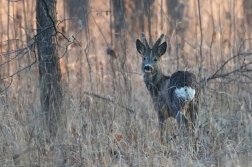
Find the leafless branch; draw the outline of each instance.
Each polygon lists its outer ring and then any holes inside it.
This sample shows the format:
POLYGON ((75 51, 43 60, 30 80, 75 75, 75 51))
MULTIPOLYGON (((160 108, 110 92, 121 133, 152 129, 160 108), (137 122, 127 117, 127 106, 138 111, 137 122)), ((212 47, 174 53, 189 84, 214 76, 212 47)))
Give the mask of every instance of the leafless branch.
POLYGON ((252 56, 252 53, 250 52, 248 53, 240 53, 236 55, 235 55, 224 62, 218 70, 216 70, 216 72, 210 76, 203 79, 203 80, 207 82, 213 79, 226 77, 227 76, 234 73, 241 72, 250 72, 252 69, 246 68, 252 63, 250 62, 242 64, 242 66, 236 69, 226 73, 222 74, 218 74, 226 65, 228 63, 232 60, 237 57, 243 56, 244 58, 250 56, 252 56))
POLYGON ((199 73, 201 80, 202 78, 202 72, 203 64, 202 66, 203 58, 202 52, 203 42, 203 35, 202 24, 201 13, 200 0, 198 0, 198 9, 199 21, 200 35, 200 51, 199 49, 200 60, 199 65, 200 63, 199 68, 199 73))
MULTIPOLYGON (((47 17, 51 20, 52 24, 52 25, 44 29, 40 32, 33 36, 27 43, 31 43, 26 46, 20 49, 19 49, 12 51, 12 53, 16 53, 15 56, 14 56, 1 64, 0 65, 1 66, 2 66, 15 60, 19 60, 21 58, 19 57, 22 53, 22 57, 29 52, 30 52, 31 48, 33 48, 34 55, 35 60, 31 63, 25 67, 8 76, 6 76, 2 78, 0 78, 0 80, 5 80, 9 78, 11 78, 11 81, 5 89, 0 91, 1 92, 2 92, 9 88, 12 82, 12 77, 25 70, 31 68, 32 65, 36 64, 37 60, 35 48, 36 46, 37 37, 43 33, 45 31, 51 28, 54 28, 55 32, 56 33, 51 35, 54 36, 58 34, 62 35, 64 39, 65 39, 69 42, 66 47, 66 51, 65 52, 61 58, 64 56, 67 51, 67 47, 73 43, 73 41, 72 41, 68 38, 61 32, 57 30, 57 26, 61 23, 68 19, 59 21, 56 27, 56 21, 53 20, 49 13, 48 5, 46 4, 45 0, 42 0, 45 6, 47 17), (20 58, 17 58, 18 57, 20 58)), ((19 39, 9 39, 7 42, 9 41, 16 40, 21 40, 19 39)), ((73 38, 75 42, 76 40, 79 45, 80 45, 78 41, 74 38, 73 38)), ((1 53, 0 56, 2 56, 6 53, 1 53)), ((21 25, 20 26, 23 28, 21 25)), ((10 54, 9 52, 8 54, 10 54)))
MULTIPOLYGON (((33 51, 35 56, 34 57, 35 59, 32 63, 25 67, 10 75, 6 77, 0 78, 0 80, 5 80, 6 79, 11 78, 22 71, 26 69, 31 68, 31 66, 35 64, 37 61, 36 53, 35 50, 35 46, 34 49, 33 51)), ((34 46, 36 45, 32 45, 34 46)))
POLYGON ((103 100, 108 102, 113 103, 124 109, 126 109, 128 111, 132 113, 134 113, 134 110, 131 109, 119 103, 112 99, 104 97, 94 93, 90 93, 85 91, 83 93, 87 95, 90 95, 103 100))

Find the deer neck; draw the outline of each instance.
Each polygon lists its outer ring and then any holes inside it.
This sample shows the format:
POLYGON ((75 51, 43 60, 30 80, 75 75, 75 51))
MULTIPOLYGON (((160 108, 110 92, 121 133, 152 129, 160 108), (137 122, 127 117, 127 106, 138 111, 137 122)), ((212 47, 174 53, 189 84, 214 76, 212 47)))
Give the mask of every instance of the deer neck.
POLYGON ((158 71, 157 73, 150 75, 146 75, 148 74, 143 73, 143 78, 147 88, 149 92, 153 99, 157 97, 159 94, 160 89, 163 84, 161 83, 168 77, 166 76, 161 72, 163 71, 158 71))

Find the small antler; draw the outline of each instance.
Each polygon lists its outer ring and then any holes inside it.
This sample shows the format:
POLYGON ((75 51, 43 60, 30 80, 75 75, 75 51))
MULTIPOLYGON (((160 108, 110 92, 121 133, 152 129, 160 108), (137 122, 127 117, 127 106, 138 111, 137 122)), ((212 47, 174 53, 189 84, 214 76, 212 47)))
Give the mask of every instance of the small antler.
POLYGON ((162 34, 153 46, 153 48, 151 49, 156 50, 157 49, 162 40, 164 36, 164 34, 162 34))
POLYGON ((151 49, 146 39, 146 37, 143 31, 142 34, 142 41, 148 51, 149 50, 151 49))

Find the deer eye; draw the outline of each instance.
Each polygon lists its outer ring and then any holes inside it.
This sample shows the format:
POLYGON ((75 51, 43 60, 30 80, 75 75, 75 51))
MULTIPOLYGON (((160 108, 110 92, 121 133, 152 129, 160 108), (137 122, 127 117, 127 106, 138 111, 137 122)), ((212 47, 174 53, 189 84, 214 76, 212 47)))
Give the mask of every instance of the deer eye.
POLYGON ((143 58, 144 62, 146 59, 147 58, 143 58))
POLYGON ((156 63, 157 59, 157 58, 155 58, 154 60, 156 63))

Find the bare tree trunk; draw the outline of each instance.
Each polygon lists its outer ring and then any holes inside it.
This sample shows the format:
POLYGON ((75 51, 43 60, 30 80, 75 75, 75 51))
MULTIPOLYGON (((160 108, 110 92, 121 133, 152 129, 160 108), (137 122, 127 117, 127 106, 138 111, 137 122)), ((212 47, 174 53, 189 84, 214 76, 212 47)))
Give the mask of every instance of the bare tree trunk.
POLYGON ((40 91, 41 109, 44 114, 45 112, 45 119, 47 127, 51 134, 56 134, 60 118, 62 95, 61 87, 60 83, 61 79, 61 75, 58 57, 57 55, 56 40, 56 30, 55 26, 56 14, 56 8, 57 0, 37 0, 36 7, 37 13, 37 34, 38 32, 37 41, 38 55, 39 63, 40 85, 40 91))
POLYGON ((113 0, 113 6, 114 22, 115 34, 116 38, 120 37, 121 33, 121 31, 124 27, 124 21, 123 14, 124 14, 123 12, 124 4, 123 0, 113 0))

